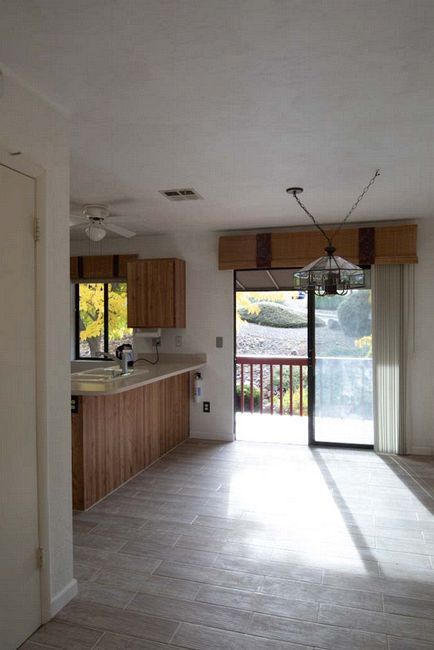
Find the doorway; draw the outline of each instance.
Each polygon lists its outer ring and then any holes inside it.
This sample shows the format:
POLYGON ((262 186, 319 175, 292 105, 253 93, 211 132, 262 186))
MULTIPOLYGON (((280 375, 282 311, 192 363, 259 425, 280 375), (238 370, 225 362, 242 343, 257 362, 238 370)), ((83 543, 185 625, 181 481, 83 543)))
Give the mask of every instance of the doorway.
POLYGON ((0 334, 3 345, 0 397, 0 491, 1 497, 0 520, 1 535, 0 572, 2 583, 0 598, 0 646, 6 650, 16 649, 41 623, 41 598, 39 544, 36 402, 36 306, 35 295, 36 261, 35 257, 34 220, 36 181, 25 174, 0 164, 0 181, 2 237, 0 245, 1 287, 3 317, 0 321, 0 334))
POLYGON ((235 303, 235 365, 235 430, 237 440, 280 442, 296 444, 367 447, 373 447, 373 393, 371 296, 369 281, 366 289, 354 291, 345 296, 318 296, 294 290, 293 271, 289 269, 235 271, 234 287, 235 303))
POLYGON ((308 444, 308 301, 305 293, 294 290, 293 271, 288 269, 267 270, 236 271, 235 278, 235 428, 237 440, 261 442, 279 442, 291 444, 308 444))

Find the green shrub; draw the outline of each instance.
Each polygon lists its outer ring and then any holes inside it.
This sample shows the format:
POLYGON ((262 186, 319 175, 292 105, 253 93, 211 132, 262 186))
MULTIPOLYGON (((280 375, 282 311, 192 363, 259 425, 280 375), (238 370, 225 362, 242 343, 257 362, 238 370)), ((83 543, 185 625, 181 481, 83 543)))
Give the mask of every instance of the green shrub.
POLYGON ((342 302, 342 297, 338 295, 331 295, 329 296, 315 296, 315 308, 318 310, 336 311, 339 307, 342 302))
POLYGON ((270 292, 272 299, 264 300, 264 292, 260 292, 258 296, 255 296, 253 293, 249 294, 249 299, 252 304, 258 303, 265 302, 272 304, 282 304, 285 302, 286 298, 285 294, 282 291, 280 296, 278 292, 270 292))
MULTIPOLYGON (((299 415, 300 407, 300 392, 299 388, 293 390, 293 400, 292 404, 293 408, 293 415, 299 415)), ((302 394, 303 403, 302 404, 302 415, 308 415, 308 391, 307 387, 303 387, 302 394)), ((290 392, 288 389, 283 396, 283 405, 284 413, 289 414, 290 410, 290 392)))
POLYGON ((339 307, 337 313, 339 322, 344 333, 348 336, 359 338, 371 334, 371 315, 370 294, 368 291, 358 290, 349 295, 342 303, 339 307))
MULTIPOLYGON (((289 390, 291 374, 290 376, 290 370, 288 366, 283 366, 282 371, 282 389, 284 393, 289 390)), ((292 367, 292 386, 294 391, 298 390, 300 385, 300 368, 297 366, 292 367)), ((280 369, 277 365, 273 369, 273 385, 275 388, 280 386, 280 369)), ((306 369, 304 373, 305 378, 306 376, 306 369)), ((301 372, 303 373, 302 369, 301 372)))
POLYGON ((283 328, 301 328, 307 326, 307 321, 305 317, 296 313, 284 306, 276 303, 262 302, 257 303, 260 309, 258 313, 250 313, 246 308, 241 308, 238 312, 241 319, 248 322, 264 326, 283 328))
POLYGON ((333 330, 340 330, 341 328, 338 320, 330 319, 327 321, 327 325, 328 329, 333 330))
MULTIPOLYGON (((244 411, 249 413, 250 409, 250 385, 244 385, 244 411)), ((254 411, 259 413, 260 409, 260 389, 254 386, 253 389, 253 393, 254 411)), ((240 413, 241 409, 241 386, 237 384, 236 388, 235 399, 235 411, 240 413)))

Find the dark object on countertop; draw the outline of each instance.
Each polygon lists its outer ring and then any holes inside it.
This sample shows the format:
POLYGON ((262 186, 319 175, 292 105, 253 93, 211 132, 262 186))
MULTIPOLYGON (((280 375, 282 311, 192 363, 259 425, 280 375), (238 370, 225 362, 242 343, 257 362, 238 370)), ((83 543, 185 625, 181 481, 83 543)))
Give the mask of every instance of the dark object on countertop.
POLYGON ((122 360, 122 354, 124 350, 128 350, 130 351, 128 363, 128 367, 132 368, 134 365, 134 358, 132 345, 128 343, 120 345, 116 349, 116 353, 115 351, 116 357, 117 359, 122 360))

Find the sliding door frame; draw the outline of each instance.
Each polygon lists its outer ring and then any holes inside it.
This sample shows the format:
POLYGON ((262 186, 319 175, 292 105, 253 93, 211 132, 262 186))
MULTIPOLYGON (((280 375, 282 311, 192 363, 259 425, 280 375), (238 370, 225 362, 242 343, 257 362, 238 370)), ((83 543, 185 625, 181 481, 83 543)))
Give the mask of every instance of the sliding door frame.
POLYGON ((308 446, 316 446, 319 444, 315 439, 315 353, 315 295, 313 290, 308 290, 307 294, 308 304, 308 331, 307 335, 308 343, 308 426, 308 446))
POLYGON ((319 441, 315 440, 315 398, 316 392, 315 375, 316 357, 315 334, 316 330, 315 323, 315 293, 311 288, 308 292, 308 355, 309 359, 308 372, 308 446, 313 447, 350 448, 363 450, 374 450, 374 444, 350 443, 319 441))
MULTIPOLYGON (((315 294, 313 290, 308 290, 307 294, 308 308, 307 312, 308 318, 308 330, 307 334, 308 358, 308 446, 315 447, 348 448, 372 450, 375 445, 319 441, 315 440, 315 361, 316 357, 315 336, 315 294)), ((236 440, 236 415, 235 410, 236 388, 236 352, 237 348, 236 337, 236 298, 237 288, 236 277, 237 271, 262 270, 265 269, 238 269, 233 271, 233 289, 232 293, 233 299, 232 307, 233 317, 233 368, 232 372, 233 384, 233 439, 236 440)), ((267 291, 267 289, 261 288, 249 289, 252 291, 267 291)), ((284 291, 296 289, 280 289, 284 291)))

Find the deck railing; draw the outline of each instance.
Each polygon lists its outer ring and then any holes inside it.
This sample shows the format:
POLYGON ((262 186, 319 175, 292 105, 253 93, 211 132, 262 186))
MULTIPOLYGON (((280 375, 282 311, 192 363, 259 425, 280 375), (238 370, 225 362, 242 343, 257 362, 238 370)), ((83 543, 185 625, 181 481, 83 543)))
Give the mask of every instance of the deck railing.
POLYGON ((285 414, 292 415, 296 414, 301 416, 307 414, 307 373, 308 359, 303 357, 278 357, 236 356, 237 410, 243 413, 247 411, 273 414, 277 412, 281 415, 285 414))

